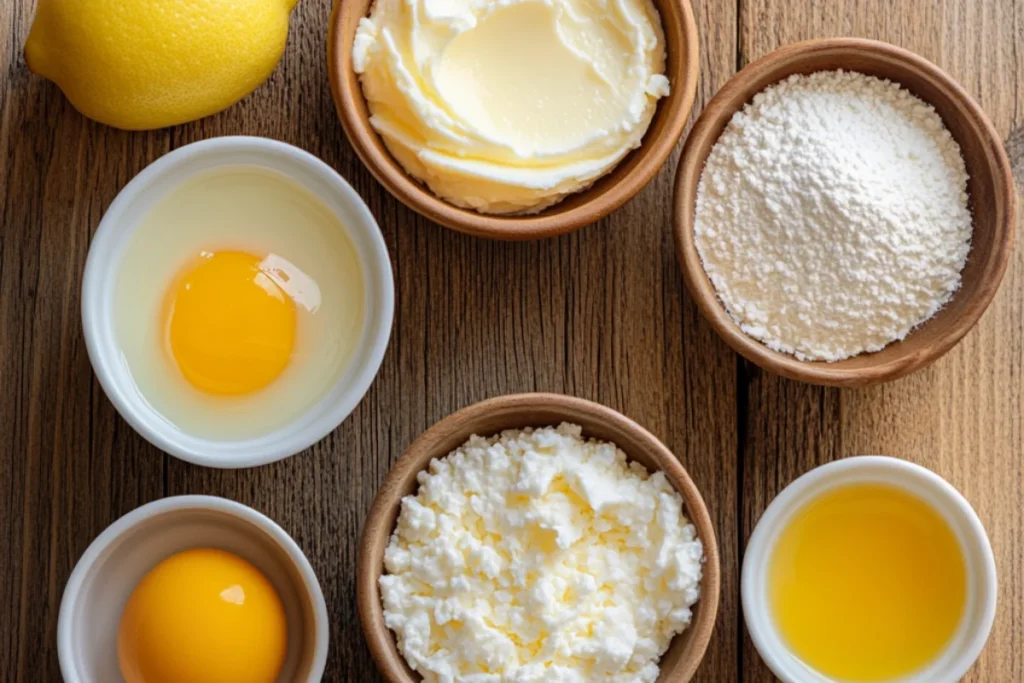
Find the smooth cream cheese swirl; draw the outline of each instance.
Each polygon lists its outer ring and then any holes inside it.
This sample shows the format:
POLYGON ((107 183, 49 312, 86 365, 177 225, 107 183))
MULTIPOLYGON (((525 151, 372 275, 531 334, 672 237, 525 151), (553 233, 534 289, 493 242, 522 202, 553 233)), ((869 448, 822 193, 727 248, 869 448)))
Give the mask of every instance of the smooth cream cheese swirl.
POLYGON ((494 214, 537 212, 586 187, 613 168, 628 152, 639 146, 653 116, 658 99, 668 93, 663 32, 657 11, 649 0, 376 0, 369 17, 360 20, 352 58, 372 114, 370 122, 405 169, 439 196, 456 205, 494 214))

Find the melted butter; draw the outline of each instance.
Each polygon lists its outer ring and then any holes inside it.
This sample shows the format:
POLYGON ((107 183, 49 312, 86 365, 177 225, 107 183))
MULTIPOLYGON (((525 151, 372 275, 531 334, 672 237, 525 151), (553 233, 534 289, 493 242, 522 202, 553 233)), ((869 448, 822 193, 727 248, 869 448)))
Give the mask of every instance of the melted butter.
POLYGON ((876 681, 893 679, 918 671, 934 661, 953 637, 966 605, 966 570, 961 548, 950 526, 931 506, 915 496, 896 487, 858 483, 830 491, 799 510, 781 534, 769 563, 770 602, 776 623, 789 646, 808 665, 826 675, 843 681, 876 681))

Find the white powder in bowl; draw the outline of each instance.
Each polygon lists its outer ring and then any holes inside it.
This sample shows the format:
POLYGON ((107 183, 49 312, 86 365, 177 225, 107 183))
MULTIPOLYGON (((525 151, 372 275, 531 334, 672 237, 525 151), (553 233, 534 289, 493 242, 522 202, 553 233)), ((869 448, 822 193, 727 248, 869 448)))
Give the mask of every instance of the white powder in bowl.
POLYGON ((650 474, 638 463, 629 463, 615 444, 583 439, 579 426, 564 424, 556 428, 504 432, 490 438, 475 437, 419 474, 417 494, 404 498, 395 531, 384 556, 386 573, 379 580, 386 626, 395 632, 400 653, 427 682, 520 683, 653 683, 659 674, 658 661, 673 637, 690 625, 691 607, 699 597, 703 551, 692 524, 683 516, 682 499, 661 472, 650 474))
POLYGON ((970 247, 972 228, 966 186, 968 178, 960 149, 934 109, 895 83, 852 72, 835 71, 793 76, 761 92, 731 120, 710 153, 698 187, 695 218, 695 243, 704 268, 729 314, 744 332, 772 348, 806 360, 834 361, 879 349, 905 336, 946 304, 958 287, 970 247))

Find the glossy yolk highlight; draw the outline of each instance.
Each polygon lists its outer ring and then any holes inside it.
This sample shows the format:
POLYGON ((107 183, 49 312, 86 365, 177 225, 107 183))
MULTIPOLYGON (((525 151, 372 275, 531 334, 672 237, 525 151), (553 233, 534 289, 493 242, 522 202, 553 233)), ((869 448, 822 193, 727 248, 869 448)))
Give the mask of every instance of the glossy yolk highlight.
POLYGON ((288 365, 295 341, 296 329, 296 305, 274 280, 274 274, 263 268, 261 257, 241 252, 203 252, 199 263, 181 274, 169 292, 166 306, 167 342, 170 352, 184 376, 193 386, 207 393, 221 395, 239 395, 259 391, 277 378, 288 365))
POLYGON ((132 593, 121 619, 118 637, 119 664, 126 683, 275 683, 280 673, 287 649, 287 625, 282 603, 270 582, 248 562, 226 551, 211 549, 197 549, 180 553, 161 562, 145 576, 132 593))

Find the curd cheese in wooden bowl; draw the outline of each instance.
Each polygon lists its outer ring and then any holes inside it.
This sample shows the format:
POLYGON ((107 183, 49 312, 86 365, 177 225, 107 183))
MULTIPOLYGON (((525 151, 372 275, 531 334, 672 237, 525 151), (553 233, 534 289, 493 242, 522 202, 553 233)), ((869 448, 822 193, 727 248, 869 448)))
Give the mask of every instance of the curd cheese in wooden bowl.
POLYGON ((414 442, 392 469, 378 493, 363 532, 357 581, 360 615, 371 651, 387 678, 402 682, 456 680, 493 675, 507 680, 589 682, 628 680, 669 683, 688 681, 697 668, 713 628, 718 599, 719 567, 714 531, 702 499, 676 458, 648 432, 615 411, 583 400, 550 394, 523 394, 497 398, 473 405, 443 420, 414 442))

